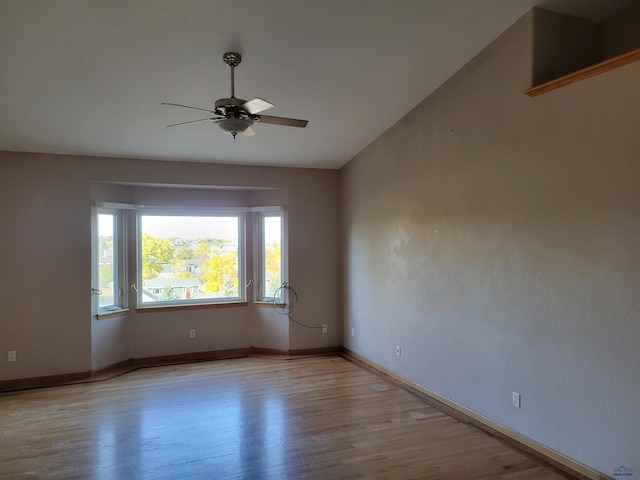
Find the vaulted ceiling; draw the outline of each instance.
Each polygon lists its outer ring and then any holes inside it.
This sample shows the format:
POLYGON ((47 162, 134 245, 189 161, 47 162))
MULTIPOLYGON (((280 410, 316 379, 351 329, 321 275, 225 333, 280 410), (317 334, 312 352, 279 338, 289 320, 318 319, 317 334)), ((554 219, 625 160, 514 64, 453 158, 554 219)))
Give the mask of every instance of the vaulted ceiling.
POLYGON ((240 164, 338 168, 413 108, 534 5, 601 21, 623 8, 626 0, 109 0, 0 0, 0 150, 240 164), (208 117, 204 112, 160 105, 164 101, 211 109, 216 99, 230 96, 230 71, 221 59, 225 51, 238 51, 244 58, 236 70, 236 96, 246 99, 261 97, 276 105, 264 114, 310 120, 305 129, 260 124, 254 126, 257 136, 232 138, 207 121, 167 129, 165 125, 208 117))

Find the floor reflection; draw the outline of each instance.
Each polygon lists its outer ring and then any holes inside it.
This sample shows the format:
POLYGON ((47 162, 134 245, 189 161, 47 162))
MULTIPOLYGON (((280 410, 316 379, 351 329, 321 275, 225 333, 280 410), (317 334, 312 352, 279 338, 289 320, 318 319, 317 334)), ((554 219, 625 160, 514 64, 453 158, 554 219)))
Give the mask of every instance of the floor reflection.
POLYGON ((287 462, 283 451, 286 446, 286 422, 281 394, 276 390, 264 390, 258 395, 231 385, 211 385, 195 390, 191 387, 188 394, 175 390, 161 389, 132 397, 125 410, 119 411, 117 407, 105 409, 96 419, 94 480, 108 480, 174 478, 166 475, 168 471, 180 472, 179 478, 271 478, 269 472, 287 462))

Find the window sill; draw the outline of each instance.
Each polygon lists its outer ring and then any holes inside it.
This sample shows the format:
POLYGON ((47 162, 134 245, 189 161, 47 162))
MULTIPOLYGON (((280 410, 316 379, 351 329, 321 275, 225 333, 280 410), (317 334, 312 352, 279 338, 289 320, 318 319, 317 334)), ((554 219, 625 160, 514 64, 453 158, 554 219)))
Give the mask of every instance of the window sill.
POLYGON ((274 307, 274 303, 271 301, 255 301, 254 304, 255 306, 260 307, 269 307, 273 308, 274 307))
POLYGON ((150 313, 170 311, 198 310, 201 309, 224 308, 237 307, 245 307, 249 304, 245 301, 235 301, 231 302, 224 302, 207 304, 179 305, 146 306, 136 308, 136 313, 150 313))
POLYGON ((127 307, 126 309, 120 309, 108 311, 105 311, 96 315, 96 318, 99 320, 122 316, 123 316, 130 311, 127 307))

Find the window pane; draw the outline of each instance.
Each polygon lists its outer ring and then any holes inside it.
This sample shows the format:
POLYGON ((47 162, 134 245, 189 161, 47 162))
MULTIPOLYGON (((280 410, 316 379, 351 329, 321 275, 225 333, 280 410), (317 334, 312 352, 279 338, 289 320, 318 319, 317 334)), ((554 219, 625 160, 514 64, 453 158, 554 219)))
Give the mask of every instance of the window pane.
POLYGON ((115 215, 111 214, 98 214, 98 221, 98 287, 102 293, 99 297, 99 308, 115 305, 115 297, 114 293, 117 288, 116 281, 116 262, 115 258, 116 246, 114 242, 114 233, 115 215))
POLYGON ((140 219, 141 233, 141 274, 143 287, 141 293, 141 303, 198 301, 216 299, 240 298, 239 271, 239 234, 240 220, 238 216, 224 216, 142 215, 140 219))
POLYGON ((264 260, 263 270, 264 288, 264 298, 273 298, 275 291, 282 285, 282 220, 281 216, 265 216, 263 219, 263 253, 262 257, 264 260))

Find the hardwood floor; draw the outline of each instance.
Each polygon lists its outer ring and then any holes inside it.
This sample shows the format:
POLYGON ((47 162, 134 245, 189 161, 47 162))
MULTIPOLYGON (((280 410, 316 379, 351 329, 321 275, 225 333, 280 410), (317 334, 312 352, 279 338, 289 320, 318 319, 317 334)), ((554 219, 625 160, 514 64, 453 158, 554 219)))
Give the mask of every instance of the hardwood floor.
POLYGON ((385 380, 339 356, 292 359, 256 357, 142 369, 108 381, 0 394, 0 476, 3 480, 30 479, 83 479, 106 480, 152 479, 405 479, 464 480, 468 479, 555 480, 565 478, 544 465, 478 429, 453 419, 385 380))

